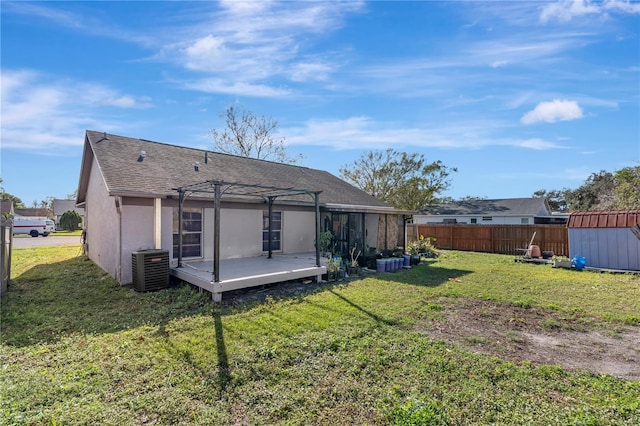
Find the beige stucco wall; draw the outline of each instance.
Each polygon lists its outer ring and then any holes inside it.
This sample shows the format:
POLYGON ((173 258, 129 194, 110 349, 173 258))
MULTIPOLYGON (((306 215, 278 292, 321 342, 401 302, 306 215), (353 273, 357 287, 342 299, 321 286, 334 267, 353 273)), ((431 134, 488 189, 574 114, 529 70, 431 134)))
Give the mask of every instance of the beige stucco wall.
MULTIPOLYGON (((260 256, 262 252, 262 209, 258 210, 236 209, 221 209, 220 259, 260 256)), ((205 228, 207 235, 206 240, 209 248, 213 246, 213 209, 207 209, 205 212, 206 217, 211 219, 206 221, 205 228)))
POLYGON ((91 168, 86 197, 85 214, 85 227, 87 235, 88 255, 91 260, 107 272, 117 279, 119 272, 118 266, 119 246, 119 220, 114 197, 108 195, 107 188, 94 158, 91 168))
MULTIPOLYGON (((120 283, 127 284, 132 282, 132 267, 131 256, 133 252, 143 250, 154 249, 154 210, 153 206, 124 205, 122 208, 122 240, 121 263, 121 276, 120 283)), ((172 208, 161 208, 161 215, 162 243, 162 249, 169 251, 170 255, 172 251, 172 239, 171 235, 172 227, 172 208)))
POLYGON ((315 250, 315 230, 316 228, 314 212, 288 211, 283 211, 283 223, 284 229, 282 233, 282 247, 283 253, 292 253, 309 252, 315 250))
MULTIPOLYGON (((262 220, 263 210, 261 206, 253 209, 221 209, 221 234, 220 241, 221 259, 258 256, 262 255, 262 220)), ((281 236, 283 253, 292 253, 310 251, 314 251, 315 231, 315 216, 313 212, 307 211, 290 211, 275 207, 274 211, 282 211, 283 228, 281 236)), ((204 239, 205 243, 204 254, 206 259, 211 259, 213 255, 213 236, 214 216, 213 209, 205 209, 204 213, 205 219, 204 229, 205 235, 204 239)))
POLYGON ((378 214, 366 214, 365 217, 366 243, 367 247, 374 248, 378 249, 378 226, 380 215, 378 214))
MULTIPOLYGON (((132 283, 131 255, 134 251, 154 249, 154 208, 152 199, 123 199, 119 214, 115 206, 116 197, 107 196, 105 183, 93 176, 90 179, 90 190, 87 196, 87 221, 91 258, 123 285, 132 283), (91 230, 94 223, 102 224, 91 230)), ((221 208, 221 232, 220 241, 221 259, 258 256, 262 255, 262 215, 264 205, 221 208)), ((315 216, 313 211, 276 207, 275 210, 283 212, 282 252, 289 253, 313 251, 315 239, 315 216)), ((173 260, 173 209, 177 208, 172 200, 163 199, 163 206, 161 210, 161 234, 162 249, 167 250, 173 260)), ((207 260, 213 259, 213 248, 214 208, 203 208, 203 258, 207 260)))

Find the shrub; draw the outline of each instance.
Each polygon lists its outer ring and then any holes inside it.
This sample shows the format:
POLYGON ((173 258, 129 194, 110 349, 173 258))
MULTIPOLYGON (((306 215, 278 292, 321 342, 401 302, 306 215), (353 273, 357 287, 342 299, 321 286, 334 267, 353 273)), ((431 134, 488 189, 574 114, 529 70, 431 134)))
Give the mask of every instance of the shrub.
POLYGON ((75 211, 69 210, 71 211, 67 211, 61 216, 59 225, 65 230, 70 231, 74 231, 78 229, 81 222, 81 216, 75 211))
POLYGON ((432 237, 425 238, 421 234, 419 240, 411 242, 407 246, 407 252, 410 254, 421 254, 425 257, 430 258, 434 258, 439 257, 440 253, 434 245, 436 238, 432 237))

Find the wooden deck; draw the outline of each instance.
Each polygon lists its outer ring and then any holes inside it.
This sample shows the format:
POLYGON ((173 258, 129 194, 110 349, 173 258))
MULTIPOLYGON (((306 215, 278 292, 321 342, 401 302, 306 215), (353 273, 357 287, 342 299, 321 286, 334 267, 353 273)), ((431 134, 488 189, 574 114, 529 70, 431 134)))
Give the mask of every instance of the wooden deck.
POLYGON ((179 268, 173 264, 170 269, 170 275, 184 281, 197 286, 212 293, 213 300, 219 302, 223 292, 262 285, 312 277, 319 281, 326 270, 325 266, 315 267, 315 253, 296 253, 294 254, 274 254, 271 259, 266 256, 248 258, 228 259, 220 261, 220 279, 218 283, 213 282, 213 260, 195 261, 183 261, 183 266, 179 268))

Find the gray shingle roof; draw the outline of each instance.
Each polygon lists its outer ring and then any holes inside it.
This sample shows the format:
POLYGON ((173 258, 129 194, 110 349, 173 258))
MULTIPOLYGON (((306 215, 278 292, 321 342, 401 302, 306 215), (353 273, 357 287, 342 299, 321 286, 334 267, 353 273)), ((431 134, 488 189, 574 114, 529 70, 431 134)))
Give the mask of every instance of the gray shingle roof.
POLYGON ((465 200, 433 205, 426 208, 420 213, 434 215, 523 215, 546 216, 551 214, 544 198, 537 198, 532 198, 491 199, 465 200))
MULTIPOLYGON (((185 147, 87 130, 78 196, 78 201, 83 203, 91 160, 94 155, 110 194, 153 197, 172 195, 177 195, 175 188, 210 180, 276 187, 287 187, 321 192, 320 199, 321 204, 337 204, 383 208, 390 208, 387 204, 325 171, 303 167, 212 152, 208 150, 206 164, 204 150, 185 147), (194 170, 194 162, 199 162, 199 171, 194 170), (145 158, 140 161, 141 151, 145 151, 145 158)), ((296 198, 308 202, 309 197, 296 198)))

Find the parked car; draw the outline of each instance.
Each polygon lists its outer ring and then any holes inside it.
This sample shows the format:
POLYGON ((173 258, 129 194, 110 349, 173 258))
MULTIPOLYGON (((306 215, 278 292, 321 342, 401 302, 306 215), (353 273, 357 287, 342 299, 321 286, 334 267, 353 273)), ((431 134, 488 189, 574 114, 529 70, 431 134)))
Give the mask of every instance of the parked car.
POLYGON ((13 235, 22 234, 27 234, 37 238, 40 234, 44 237, 48 236, 50 233, 55 231, 55 225, 53 221, 49 219, 27 218, 19 217, 15 217, 13 225, 13 235))

